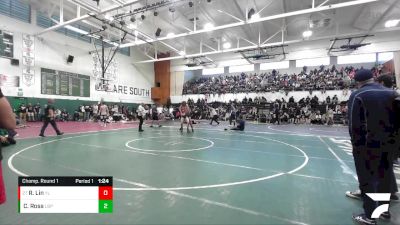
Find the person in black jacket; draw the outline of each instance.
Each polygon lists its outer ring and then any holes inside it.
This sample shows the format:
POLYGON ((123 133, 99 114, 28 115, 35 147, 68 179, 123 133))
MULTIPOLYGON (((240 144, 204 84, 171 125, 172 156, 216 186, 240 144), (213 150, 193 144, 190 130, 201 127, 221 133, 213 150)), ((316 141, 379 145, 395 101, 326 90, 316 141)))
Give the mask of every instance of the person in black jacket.
MULTIPOLYGON (((376 219, 371 217, 373 212, 381 203, 373 201, 367 194, 372 193, 391 193, 390 184, 391 180, 390 171, 393 165, 391 156, 394 148, 399 140, 396 140, 396 114, 394 106, 398 93, 379 84, 374 82, 372 71, 362 69, 357 72, 355 76, 359 89, 351 94, 348 104, 349 131, 353 148, 353 155, 361 193, 357 193, 347 192, 346 195, 350 197, 355 194, 360 194, 363 200, 364 213, 357 215, 353 215, 353 220, 359 224, 376 225, 376 219)), ((385 212, 380 216, 386 219, 390 218, 390 212, 385 212)))
POLYGON ((49 98, 47 107, 45 109, 44 122, 40 132, 39 136, 44 137, 44 133, 49 123, 50 123, 58 135, 62 135, 63 133, 59 130, 55 121, 55 109, 53 105, 54 104, 54 100, 49 98))
MULTIPOLYGON (((12 130, 16 128, 16 120, 13 112, 11 107, 9 103, 2 93, 0 88, 0 128, 12 130)), ((3 179, 1 162, 3 157, 2 158, 2 154, 1 145, 0 146, 0 204, 3 204, 6 200, 5 187, 3 179)))

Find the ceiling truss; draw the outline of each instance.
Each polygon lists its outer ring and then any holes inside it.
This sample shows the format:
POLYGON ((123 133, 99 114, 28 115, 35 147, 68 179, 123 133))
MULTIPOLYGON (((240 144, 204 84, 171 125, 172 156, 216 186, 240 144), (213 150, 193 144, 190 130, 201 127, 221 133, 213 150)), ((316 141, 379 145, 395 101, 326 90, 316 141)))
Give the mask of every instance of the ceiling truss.
MULTIPOLYGON (((150 59, 135 63, 147 63, 159 61, 197 57, 203 56, 207 56, 229 52, 234 52, 246 50, 298 42, 303 40, 293 40, 289 42, 285 40, 285 32, 287 27, 286 18, 296 16, 303 15, 364 4, 378 1, 380 0, 354 0, 338 3, 330 4, 330 0, 326 0, 317 6, 315 0, 310 0, 310 4, 309 8, 287 12, 285 11, 279 14, 253 19, 247 18, 248 6, 246 6, 246 12, 243 19, 222 10, 218 10, 218 12, 228 17, 235 19, 236 22, 220 25, 206 29, 199 29, 196 19, 193 21, 193 29, 185 27, 186 32, 158 38, 148 35, 137 29, 133 29, 147 38, 144 40, 139 40, 136 38, 127 43, 121 44, 120 48, 130 47, 150 44, 152 43, 159 43, 176 53, 176 56, 164 58, 157 58, 159 48, 154 44, 154 57, 147 53, 146 54, 150 59), (241 37, 237 37, 237 43, 234 48, 224 49, 221 45, 221 40, 217 40, 217 46, 211 46, 201 40, 199 44, 199 52, 191 54, 186 54, 187 41, 184 41, 183 48, 179 49, 170 44, 166 43, 167 40, 177 40, 190 36, 204 34, 209 32, 228 29, 238 27, 245 27, 254 24, 261 24, 267 21, 272 22, 281 19, 283 23, 281 29, 269 36, 263 37, 260 31, 258 31, 258 43, 254 43, 246 38, 241 37), (281 35, 281 42, 268 43, 279 35, 281 35), (204 51, 204 47, 206 47, 209 51, 204 51)), ((60 20, 58 24, 40 31, 35 35, 41 35, 46 33, 69 25, 80 21, 87 22, 89 18, 122 9, 145 0, 111 0, 116 4, 101 10, 89 5, 81 0, 66 0, 72 2, 76 5, 77 9, 76 17, 70 20, 64 21, 64 0, 60 0, 60 20), (81 16, 81 8, 89 13, 81 16)), ((194 3, 194 17, 195 19, 199 10, 194 3)), ((262 7, 261 11, 272 5, 270 1, 262 7)), ((175 25, 177 27, 184 25, 175 25)))

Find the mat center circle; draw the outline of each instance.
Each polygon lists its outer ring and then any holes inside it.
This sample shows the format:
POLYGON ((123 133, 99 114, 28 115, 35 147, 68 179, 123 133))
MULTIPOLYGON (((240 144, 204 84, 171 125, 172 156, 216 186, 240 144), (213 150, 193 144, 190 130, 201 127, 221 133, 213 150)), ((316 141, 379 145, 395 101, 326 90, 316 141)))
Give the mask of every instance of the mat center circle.
POLYGON ((154 152, 187 152, 205 150, 210 148, 214 146, 214 142, 210 140, 202 138, 192 137, 170 136, 159 136, 157 137, 149 137, 136 139, 126 142, 125 146, 128 148, 139 151, 154 152), (135 147, 139 145, 141 147, 135 147))

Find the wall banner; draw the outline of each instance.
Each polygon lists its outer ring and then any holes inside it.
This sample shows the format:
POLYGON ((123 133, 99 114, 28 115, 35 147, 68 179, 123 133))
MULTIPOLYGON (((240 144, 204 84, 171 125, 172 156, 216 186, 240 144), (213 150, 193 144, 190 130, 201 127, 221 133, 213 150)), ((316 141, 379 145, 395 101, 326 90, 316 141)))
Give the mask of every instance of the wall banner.
POLYGON ((34 49, 35 41, 34 36, 23 34, 23 38, 22 39, 23 43, 22 52, 22 61, 23 67, 22 78, 22 82, 27 86, 32 86, 35 82, 35 78, 34 80, 35 74, 34 68, 35 64, 34 49))

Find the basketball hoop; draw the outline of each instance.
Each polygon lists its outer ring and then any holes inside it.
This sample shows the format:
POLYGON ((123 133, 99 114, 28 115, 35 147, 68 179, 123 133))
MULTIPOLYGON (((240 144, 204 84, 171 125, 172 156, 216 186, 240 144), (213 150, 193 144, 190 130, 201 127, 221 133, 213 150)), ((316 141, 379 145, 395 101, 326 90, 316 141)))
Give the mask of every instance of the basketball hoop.
POLYGON ((93 63, 94 63, 93 72, 93 77, 96 79, 102 78, 111 81, 116 81, 117 79, 117 67, 118 69, 117 63, 115 59, 109 59, 109 57, 107 57, 105 58, 105 62, 110 65, 107 68, 107 69, 104 74, 104 77, 102 77, 102 68, 101 61, 97 53, 92 53, 93 63))
POLYGON ((96 52, 92 52, 91 54, 93 59, 93 72, 92 76, 96 81, 96 85, 95 87, 96 91, 112 92, 113 90, 113 85, 109 84, 112 83, 116 81, 117 79, 117 63, 115 59, 110 55, 106 57, 104 57, 104 64, 106 65, 102 65, 102 62, 96 48, 96 52), (103 72, 103 68, 106 67, 104 73, 103 72))

